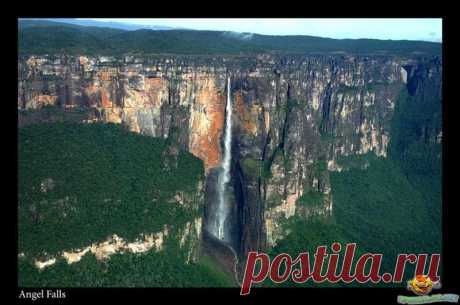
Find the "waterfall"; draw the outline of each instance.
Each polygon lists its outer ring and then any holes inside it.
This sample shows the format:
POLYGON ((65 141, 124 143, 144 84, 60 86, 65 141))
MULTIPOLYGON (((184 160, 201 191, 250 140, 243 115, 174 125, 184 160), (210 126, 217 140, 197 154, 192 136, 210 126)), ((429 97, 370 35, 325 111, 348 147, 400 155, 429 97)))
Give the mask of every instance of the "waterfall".
POLYGON ((218 179, 218 195, 217 222, 217 235, 216 237, 222 240, 226 240, 225 227, 225 222, 227 218, 229 209, 226 198, 225 193, 227 183, 230 181, 231 154, 232 132, 231 134, 232 126, 232 113, 231 92, 231 88, 230 77, 228 77, 227 82, 227 92, 226 113, 225 120, 224 143, 224 151, 221 169, 218 179))

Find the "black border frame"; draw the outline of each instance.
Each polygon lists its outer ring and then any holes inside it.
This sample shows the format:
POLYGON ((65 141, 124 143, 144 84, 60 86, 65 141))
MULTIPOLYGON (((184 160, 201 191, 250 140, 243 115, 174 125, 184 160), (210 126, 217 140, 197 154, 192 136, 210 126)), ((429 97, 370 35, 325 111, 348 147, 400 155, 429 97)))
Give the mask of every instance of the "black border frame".
MULTIPOLYGON (((75 303, 80 304, 86 301, 102 301, 107 302, 118 301, 125 302, 142 301, 156 303, 160 297, 166 300, 179 299, 189 302, 195 298, 199 301, 210 301, 216 304, 223 301, 272 302, 297 302, 308 303, 329 302, 373 303, 380 302, 388 304, 394 304, 398 295, 412 295, 407 290, 396 288, 253 288, 249 296, 240 296, 240 288, 88 288, 64 288, 66 299, 37 299, 33 304, 75 303)), ((457 204, 454 199, 455 181, 455 173, 453 165, 458 154, 454 153, 452 144, 456 134, 454 130, 458 104, 454 99, 452 85, 454 81, 453 74, 455 70, 451 65, 451 54, 456 54, 453 43, 450 39, 451 19, 442 15, 429 16, 443 19, 443 52, 442 56, 443 68, 443 218, 443 249, 441 258, 442 276, 441 280, 442 288, 432 293, 451 293, 460 294, 458 282, 458 256, 455 252, 457 239, 457 204)), ((17 286, 17 211, 14 199, 17 203, 17 151, 7 150, 13 154, 2 160, 16 160, 16 164, 6 161, 11 167, 11 172, 6 180, 16 185, 16 194, 14 187, 9 188, 12 198, 4 201, 4 206, 12 210, 2 214, 14 224, 9 224, 9 229, 14 228, 13 232, 8 231, 8 258, 4 264, 11 268, 11 273, 6 277, 12 286, 8 296, 20 303, 32 303, 31 300, 19 299, 19 294, 22 289, 17 286)), ((6 130, 17 128, 17 105, 11 101, 11 113, 4 114, 8 120, 6 130)), ((53 17, 49 16, 38 16, 36 11, 31 14, 16 15, 11 21, 14 28, 17 41, 17 18, 32 17, 53 17)), ((12 73, 6 73, 12 84, 7 87, 13 101, 17 98, 17 92, 8 89, 15 87, 17 91, 17 80, 12 77, 12 73)), ((17 75, 17 53, 10 56, 16 56, 16 61, 5 59, 11 64, 17 75)), ((7 134, 17 144, 17 131, 11 130, 7 134)), ((313 17, 318 18, 318 16, 275 16, 268 14, 267 17, 313 17)), ((177 13, 173 16, 155 16, 158 17, 192 17, 186 14, 182 15, 177 13)), ((200 17, 225 17, 222 15, 208 15, 200 17)), ((245 16, 239 13, 239 17, 262 17, 253 15, 245 16)), ((25 291, 36 291, 41 289, 24 288, 25 291)), ((93 13, 90 17, 105 17, 93 13)), ((405 16, 384 16, 385 18, 396 17, 409 17, 405 16)), ((329 15, 320 17, 338 17, 329 15)), ((350 17, 364 17, 362 16, 346 16, 350 17)), ((57 8, 63 4, 53 6, 57 8)), ((87 15, 83 13, 81 17, 87 15)))

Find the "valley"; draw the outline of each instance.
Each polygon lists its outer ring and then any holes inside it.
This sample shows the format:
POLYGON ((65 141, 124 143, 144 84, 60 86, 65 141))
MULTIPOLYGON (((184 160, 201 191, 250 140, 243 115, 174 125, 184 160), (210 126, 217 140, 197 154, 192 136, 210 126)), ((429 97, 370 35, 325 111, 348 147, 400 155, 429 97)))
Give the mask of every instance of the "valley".
MULTIPOLYGON (((283 252, 296 253, 334 242, 356 242, 361 250, 382 252, 389 258, 402 251, 435 252, 441 251, 442 79, 442 58, 432 45, 417 45, 422 52, 413 52, 412 45, 401 42, 402 52, 384 46, 385 53, 369 49, 365 52, 304 52, 289 50, 263 52, 258 49, 230 54, 221 50, 205 54, 175 54, 144 53, 140 47, 109 54, 105 51, 85 52, 73 48, 23 49, 18 59, 19 247, 19 285, 57 286, 59 276, 69 286, 215 287, 236 286, 248 251, 265 251, 272 255, 283 252), (215 225, 221 196, 225 197, 225 246, 215 242, 215 225), (70 264, 58 253, 88 249, 77 262, 70 264), (56 262, 40 271, 34 265, 36 260, 45 261, 56 258, 56 262), (98 254, 102 244, 108 249, 109 255, 98 254), (225 131, 227 126, 231 141, 225 141, 225 131), (222 170, 228 174, 222 187, 222 170)), ((267 51, 268 36, 251 41, 267 51)), ((22 34, 26 36, 44 29, 23 27, 22 34)), ((388 260, 382 267, 389 268, 394 263, 388 260)))

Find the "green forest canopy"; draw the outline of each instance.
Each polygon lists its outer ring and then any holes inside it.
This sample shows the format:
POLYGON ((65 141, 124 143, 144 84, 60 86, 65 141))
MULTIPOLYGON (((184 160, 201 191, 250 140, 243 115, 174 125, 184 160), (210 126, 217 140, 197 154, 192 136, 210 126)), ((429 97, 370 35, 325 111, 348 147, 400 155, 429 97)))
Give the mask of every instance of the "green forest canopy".
POLYGON ((72 54, 98 54, 113 55, 130 53, 153 54, 163 53, 178 54, 245 54, 267 52, 300 53, 342 53, 365 54, 388 54, 405 55, 412 54, 441 55, 441 43, 401 40, 353 39, 336 39, 297 35, 285 36, 275 36, 254 34, 249 36, 231 32, 187 30, 151 30, 143 29, 132 31, 101 27, 85 26, 48 21, 32 20, 20 20, 18 24, 18 43, 19 53, 23 55, 31 54, 35 55, 60 53, 65 52, 72 54))

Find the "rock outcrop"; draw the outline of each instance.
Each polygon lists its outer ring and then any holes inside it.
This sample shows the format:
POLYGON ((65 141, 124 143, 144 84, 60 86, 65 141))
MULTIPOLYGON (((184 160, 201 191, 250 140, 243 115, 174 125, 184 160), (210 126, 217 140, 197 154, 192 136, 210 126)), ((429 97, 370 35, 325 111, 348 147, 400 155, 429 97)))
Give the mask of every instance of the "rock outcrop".
MULTIPOLYGON (((226 78, 229 74, 232 80, 233 118, 232 176, 234 209, 232 217, 235 250, 242 256, 252 249, 263 249, 274 244, 286 234, 279 226, 281 220, 299 213, 307 217, 311 215, 329 215, 333 208, 329 171, 343 170, 337 159, 344 156, 372 153, 386 158, 391 137, 391 122, 400 91, 406 87, 413 95, 421 84, 435 84, 440 98, 441 58, 405 58, 386 56, 257 55, 252 57, 200 56, 103 57, 50 55, 25 57, 19 59, 18 108, 24 110, 55 106, 65 109, 82 109, 86 112, 85 122, 98 121, 121 123, 133 131, 170 139, 204 161, 207 175, 219 167, 222 155, 221 145, 224 120, 226 78), (310 209, 297 207, 297 202, 312 193, 320 194, 324 204, 310 209)), ((443 131, 433 129, 432 133, 438 140, 443 131)))

